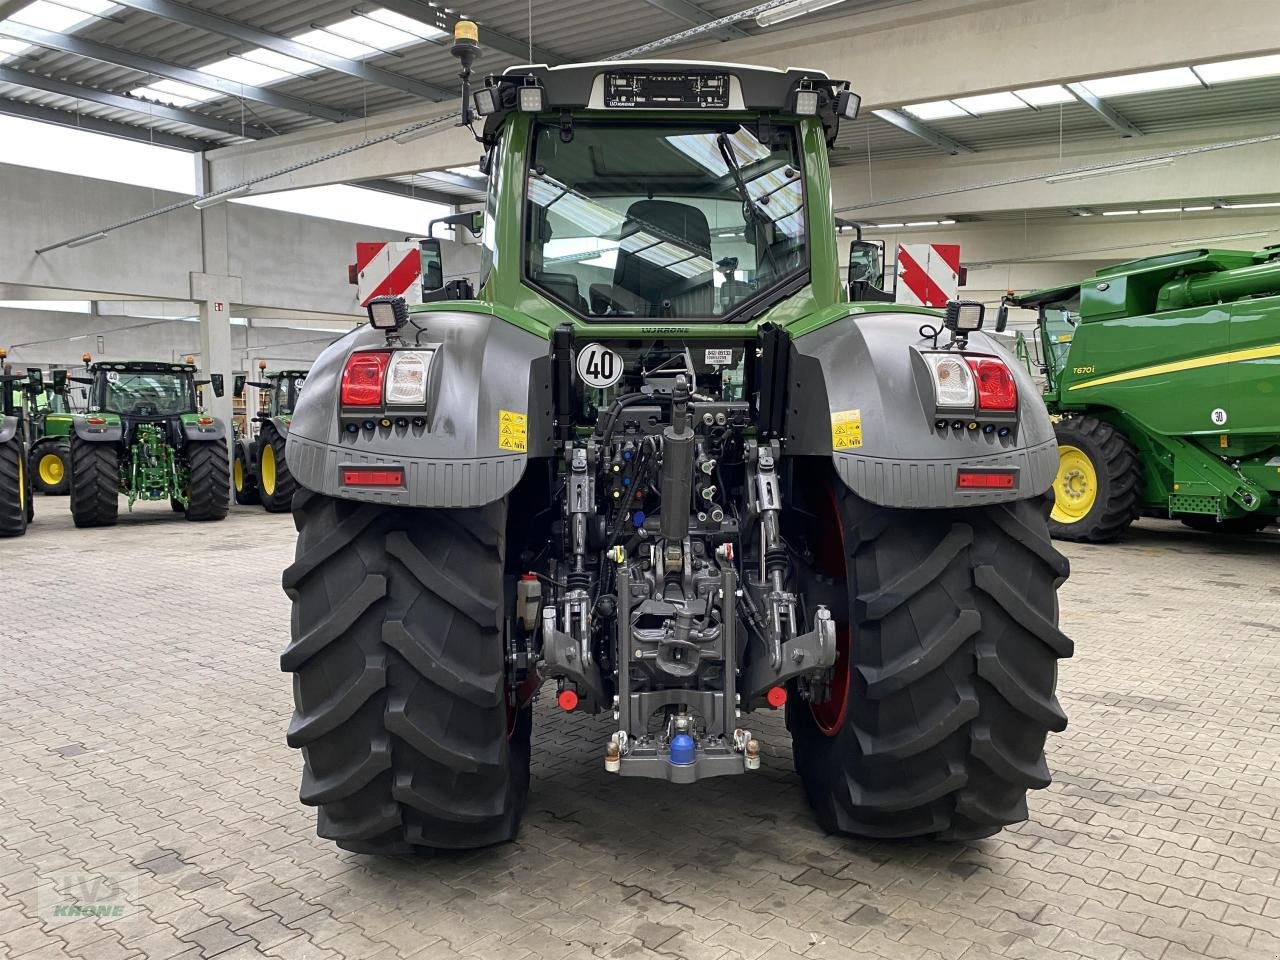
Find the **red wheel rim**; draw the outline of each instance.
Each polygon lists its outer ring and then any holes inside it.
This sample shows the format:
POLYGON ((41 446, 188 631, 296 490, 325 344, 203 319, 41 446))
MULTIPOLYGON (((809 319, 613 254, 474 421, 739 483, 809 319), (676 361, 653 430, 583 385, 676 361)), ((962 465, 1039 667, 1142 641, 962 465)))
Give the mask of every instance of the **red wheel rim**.
MULTIPOLYGON (((829 699, 821 703, 809 703, 814 723, 824 735, 830 737, 837 735, 844 726, 847 711, 851 669, 849 624, 845 622, 837 622, 837 658, 832 670, 829 699)), ((819 572, 840 582, 847 581, 846 561, 842 524, 834 486, 828 481, 824 495, 815 498, 819 507, 818 529, 824 532, 815 545, 816 565, 819 572), (823 505, 828 509, 825 516, 820 512, 823 505)))

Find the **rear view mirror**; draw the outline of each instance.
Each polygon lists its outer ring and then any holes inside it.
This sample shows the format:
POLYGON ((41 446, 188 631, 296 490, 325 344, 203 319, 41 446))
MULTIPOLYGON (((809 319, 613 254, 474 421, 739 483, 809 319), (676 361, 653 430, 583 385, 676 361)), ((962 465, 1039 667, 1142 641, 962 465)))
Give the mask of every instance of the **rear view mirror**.
POLYGON ((439 239, 430 238, 420 241, 422 276, 423 293, 441 289, 444 285, 442 247, 439 239))
POLYGON ((220 373, 210 373, 210 383, 215 396, 221 398, 224 394, 224 375, 220 373))
POLYGON ((233 385, 233 394, 235 398, 239 399, 243 397, 247 378, 245 374, 238 374, 234 376, 233 385))
POLYGON ((1006 328, 1009 317, 1009 311, 1008 304, 1002 301, 998 309, 994 328, 996 332, 1003 332, 1006 328))
POLYGON ((29 367, 26 372, 28 391, 34 395, 42 394, 44 387, 42 369, 29 367))
POLYGON ((883 289, 884 277, 885 248, 883 241, 871 241, 858 239, 852 242, 849 249, 847 281, 851 288, 858 283, 868 284, 878 289, 883 289))
POLYGON ((52 388, 55 394, 62 395, 67 392, 68 385, 67 370, 51 370, 52 388))

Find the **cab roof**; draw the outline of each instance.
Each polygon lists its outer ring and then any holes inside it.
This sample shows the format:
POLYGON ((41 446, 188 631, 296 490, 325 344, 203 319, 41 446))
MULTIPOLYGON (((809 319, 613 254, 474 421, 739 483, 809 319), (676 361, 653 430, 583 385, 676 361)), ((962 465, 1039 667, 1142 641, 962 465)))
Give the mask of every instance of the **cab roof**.
POLYGON ((133 372, 151 372, 194 373, 197 369, 195 364, 182 362, 178 363, 155 361, 127 360, 129 361, 94 361, 89 366, 89 371, 110 370, 133 372))

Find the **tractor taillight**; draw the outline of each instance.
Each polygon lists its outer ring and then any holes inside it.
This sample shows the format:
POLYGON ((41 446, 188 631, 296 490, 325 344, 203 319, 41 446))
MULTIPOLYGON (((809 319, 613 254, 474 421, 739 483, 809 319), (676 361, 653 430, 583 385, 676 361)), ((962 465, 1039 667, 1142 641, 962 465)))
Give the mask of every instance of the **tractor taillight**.
POLYGON ((342 481, 345 486, 385 487, 403 487, 404 475, 400 467, 378 469, 354 468, 343 468, 342 473, 342 481))
POLYGON ((1017 409, 1017 388, 1012 374, 1007 365, 999 358, 966 356, 965 360, 973 374, 977 387, 978 407, 979 411, 994 411, 1011 412, 1017 409))
POLYGON ((107 424, 106 418, 94 416, 90 416, 85 419, 88 424, 98 426, 107 424))
POLYGON ((380 406, 382 402, 385 374, 391 355, 390 351, 365 351, 351 354, 346 362, 341 381, 341 403, 343 407, 359 407, 380 406))

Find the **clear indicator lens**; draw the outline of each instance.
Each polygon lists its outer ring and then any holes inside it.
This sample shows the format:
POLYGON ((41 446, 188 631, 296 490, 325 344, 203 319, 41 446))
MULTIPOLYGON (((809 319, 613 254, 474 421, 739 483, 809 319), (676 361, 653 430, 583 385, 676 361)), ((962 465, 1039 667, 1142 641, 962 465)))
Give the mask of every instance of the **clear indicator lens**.
POLYGON ((432 355, 432 351, 396 351, 392 357, 388 371, 388 379, 386 391, 386 400, 387 404, 410 405, 421 405, 425 403, 428 372, 432 355))
POLYGON ((926 354, 925 358, 930 368, 934 384, 935 401, 939 408, 972 408, 976 401, 975 385, 969 367, 961 356, 949 354, 926 354))

